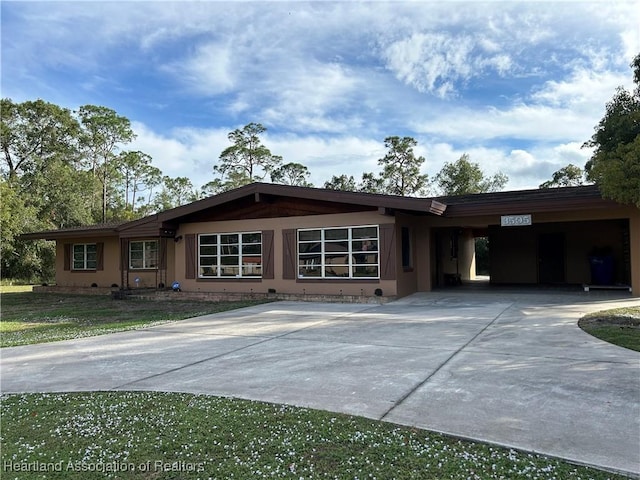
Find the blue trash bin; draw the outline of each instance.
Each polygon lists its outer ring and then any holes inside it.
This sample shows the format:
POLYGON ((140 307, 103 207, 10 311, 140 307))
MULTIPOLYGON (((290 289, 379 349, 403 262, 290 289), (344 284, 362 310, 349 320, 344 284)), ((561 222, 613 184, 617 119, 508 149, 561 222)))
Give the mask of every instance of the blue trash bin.
POLYGON ((591 256, 589 258, 591 269, 591 281, 593 285, 612 285, 614 282, 614 261, 613 256, 591 256))

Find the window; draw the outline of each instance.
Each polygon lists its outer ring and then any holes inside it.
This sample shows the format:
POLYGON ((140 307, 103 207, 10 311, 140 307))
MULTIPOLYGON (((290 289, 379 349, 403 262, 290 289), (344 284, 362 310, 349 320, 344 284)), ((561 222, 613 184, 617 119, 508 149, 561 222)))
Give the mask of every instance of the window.
POLYGON ((200 234, 198 240, 198 269, 200 278, 223 278, 227 277, 240 278, 262 277, 262 232, 250 232, 246 233, 200 234))
POLYGON ((158 266, 158 243, 155 239, 151 241, 131 241, 129 245, 129 263, 130 269, 156 269, 158 266))
POLYGON ((298 230, 298 278, 379 278, 379 241, 378 226, 363 226, 361 227, 347 227, 316 229, 298 230))
POLYGON ((97 270, 97 246, 94 242, 93 244, 73 244, 73 270, 97 270))

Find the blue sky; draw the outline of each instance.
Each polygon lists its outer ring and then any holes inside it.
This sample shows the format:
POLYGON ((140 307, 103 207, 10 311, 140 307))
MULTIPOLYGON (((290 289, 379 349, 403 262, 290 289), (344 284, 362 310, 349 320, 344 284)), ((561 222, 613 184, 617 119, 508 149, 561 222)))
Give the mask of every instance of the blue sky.
POLYGON ((580 146, 590 138, 617 86, 632 87, 631 59, 640 51, 640 1, 555 1, 522 2, 505 0, 484 3, 455 1, 297 2, 169 2, 147 1, 2 2, 2 96, 20 102, 39 98, 74 110, 85 104, 104 105, 131 119, 137 139, 125 149, 139 149, 151 155, 165 175, 189 177, 197 187, 215 178, 212 169, 228 142, 227 133, 250 122, 262 123, 268 129, 262 140, 272 153, 308 166, 313 184, 320 186, 333 175, 349 174, 359 178, 364 171, 377 171, 377 160, 385 155, 384 138, 393 135, 414 137, 418 142, 416 152, 426 158, 423 171, 433 177, 445 162, 453 162, 465 152, 489 174, 501 171, 509 176, 508 189, 535 188, 568 162, 583 166, 591 152, 580 146))

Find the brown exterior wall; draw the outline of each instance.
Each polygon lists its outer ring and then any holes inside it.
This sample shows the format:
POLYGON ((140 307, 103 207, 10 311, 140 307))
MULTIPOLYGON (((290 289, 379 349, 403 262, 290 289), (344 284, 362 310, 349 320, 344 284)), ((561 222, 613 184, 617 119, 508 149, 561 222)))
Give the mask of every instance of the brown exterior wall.
POLYGON ((591 284, 592 282, 589 257, 601 249, 609 250, 614 257, 615 273, 614 282, 618 284, 628 284, 630 280, 627 269, 629 265, 623 250, 623 234, 628 224, 628 220, 600 220, 596 221, 551 223, 535 225, 528 227, 490 227, 489 231, 491 264, 491 283, 546 283, 539 267, 544 261, 540 253, 540 243, 544 235, 556 235, 564 240, 564 265, 563 280, 558 283, 577 284, 591 284))
MULTIPOLYGON (((121 287, 120 252, 120 243, 118 238, 114 237, 101 238, 97 237, 83 237, 76 239, 60 240, 56 241, 56 284, 60 286, 79 287, 90 287, 94 283, 101 287, 109 288, 113 285, 121 287), (65 244, 100 243, 104 244, 103 270, 79 271, 65 268, 65 244)), ((162 281, 166 286, 170 286, 175 277, 175 251, 174 241, 170 238, 167 242, 167 266, 166 273, 154 270, 132 270, 125 274, 125 286, 128 277, 129 288, 152 288, 162 281), (140 282, 136 283, 134 278, 139 278, 140 282)), ((146 237, 144 240, 153 240, 146 237)))
POLYGON ((373 280, 323 279, 319 280, 283 279, 283 231, 291 229, 348 226, 394 224, 396 218, 370 211, 354 213, 243 220, 236 220, 182 224, 177 232, 177 236, 183 236, 182 240, 175 244, 175 277, 181 284, 182 290, 193 292, 223 292, 263 293, 273 288, 277 293, 298 294, 343 295, 373 296, 376 289, 381 289, 384 296, 397 296, 396 280, 373 280), (274 230, 274 278, 226 280, 186 279, 185 250, 185 237, 189 234, 213 233, 262 231, 265 230, 274 230))
MULTIPOLYGON (((431 242, 432 253, 431 278, 439 284, 443 285, 443 273, 455 273, 455 261, 450 259, 450 228, 460 228, 464 231, 489 228, 493 234, 490 242, 491 264, 491 281, 497 283, 511 283, 534 284, 539 282, 538 261, 539 234, 557 232, 565 234, 565 282, 573 284, 591 283, 591 271, 588 257, 594 247, 611 247, 616 261, 616 283, 631 283, 634 296, 640 296, 640 210, 630 206, 620 206, 612 208, 559 212, 520 212, 532 214, 533 227, 500 227, 500 215, 487 215, 453 218, 429 217, 428 221, 433 232, 431 242), (626 221, 629 226, 630 261, 624 266, 622 231, 626 221), (436 258, 435 252, 438 236, 440 240, 440 259, 436 258)), ((465 242, 461 240, 460 271, 463 279, 468 267, 470 273, 473 266, 465 255, 465 242)))
POLYGON ((397 292, 398 296, 405 296, 417 291, 417 282, 419 265, 417 265, 416 250, 417 245, 416 236, 416 224, 413 217, 399 215, 396 220, 396 257, 398 260, 396 265, 397 285, 397 292), (403 247, 402 232, 403 228, 407 229, 409 245, 409 266, 403 266, 403 247))
MULTIPOLYGON (((588 257, 595 247, 610 247, 616 260, 616 283, 631 283, 634 296, 640 296, 640 212, 637 208, 620 206, 611 208, 560 212, 532 213, 533 226, 527 227, 500 227, 500 215, 485 215, 451 218, 402 214, 386 215, 380 211, 221 221, 182 224, 176 234, 178 242, 168 237, 166 271, 132 271, 127 274, 130 286, 135 288, 134 278, 139 277, 139 287, 155 287, 160 281, 168 287, 177 279, 185 292, 253 293, 262 294, 274 290, 279 294, 373 297, 375 289, 381 289, 385 297, 405 296, 416 291, 429 291, 435 284, 443 285, 443 273, 456 273, 456 261, 451 259, 450 239, 452 230, 459 231, 459 271, 463 279, 474 279, 475 263, 473 234, 482 231, 490 233, 491 267, 491 281, 497 283, 539 283, 539 249, 541 235, 559 233, 564 234, 564 283, 591 283, 591 273, 588 257), (377 280, 321 279, 317 280, 285 278, 283 233, 302 228, 338 227, 339 226, 384 225, 386 231, 391 232, 396 254, 391 270, 377 280), (273 267, 267 276, 272 278, 227 280, 187 279, 185 249, 187 236, 203 233, 247 232, 249 231, 273 231, 273 267), (411 243, 411 267, 405 268, 402 261, 402 227, 409 228, 411 243), (628 225, 628 246, 624 245, 623 237, 628 225)), ((102 238, 88 236, 71 240, 57 240, 56 279, 58 286, 89 287, 94 283, 103 288, 121 284, 119 241, 116 237, 102 238), (103 270, 83 272, 64 269, 65 243, 104 243, 103 270)))
POLYGON ((492 283, 537 283, 536 238, 531 229, 525 227, 502 230, 498 226, 489 229, 490 277, 492 283))
POLYGON ((417 269, 417 291, 425 292, 432 290, 432 279, 431 275, 432 267, 432 255, 431 230, 425 221, 422 220, 417 223, 416 232, 415 253, 417 269))
MULTIPOLYGON (((173 238, 166 238, 166 269, 134 270, 129 270, 125 272, 125 286, 128 285, 130 289, 141 288, 155 288, 161 284, 169 288, 175 279, 175 243, 173 238), (136 282, 136 278, 140 281, 136 282)), ((144 237, 130 238, 129 241, 157 240, 160 243, 163 239, 144 237)), ((125 252, 125 257, 128 262, 128 252, 125 252)))
POLYGON ((439 257, 435 261, 439 262, 439 275, 438 284, 444 284, 444 275, 453 274, 459 274, 461 279, 466 281, 475 279, 476 275, 475 270, 475 243, 472 229, 455 227, 456 228, 443 228, 435 230, 433 241, 440 242, 439 257), (453 251, 452 246, 453 238, 457 235, 457 257, 452 256, 453 251))
POLYGON ((102 238, 98 237, 83 237, 78 239, 60 240, 56 242, 56 285, 80 287, 90 287, 94 283, 101 287, 109 287, 113 284, 120 285, 120 276, 119 263, 120 259, 119 248, 119 240, 115 237, 102 238), (102 243, 104 244, 103 259, 103 270, 93 271, 75 271, 69 269, 65 270, 65 248, 64 244, 102 243))

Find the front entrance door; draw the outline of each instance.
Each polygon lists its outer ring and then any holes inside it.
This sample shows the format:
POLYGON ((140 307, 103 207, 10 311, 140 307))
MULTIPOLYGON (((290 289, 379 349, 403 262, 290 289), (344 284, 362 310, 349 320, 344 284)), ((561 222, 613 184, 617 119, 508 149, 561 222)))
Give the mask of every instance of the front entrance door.
POLYGON ((540 234, 538 240, 538 282, 544 284, 565 283, 565 238, 563 233, 548 233, 544 234, 540 234))

